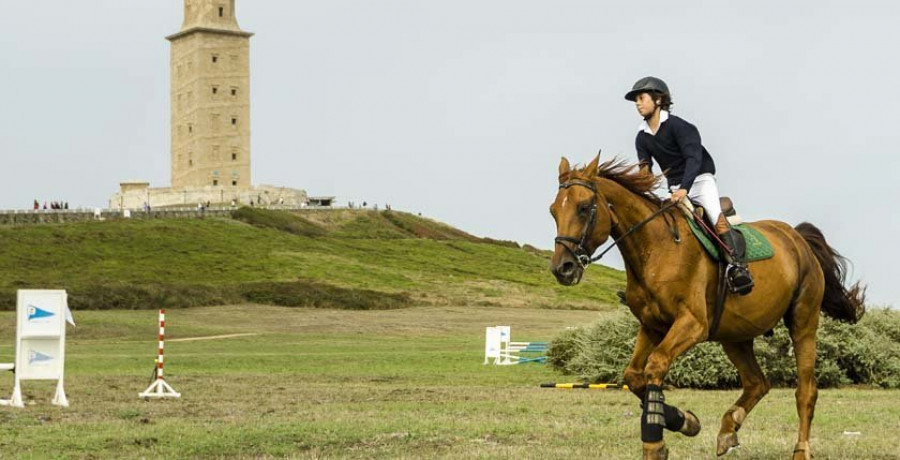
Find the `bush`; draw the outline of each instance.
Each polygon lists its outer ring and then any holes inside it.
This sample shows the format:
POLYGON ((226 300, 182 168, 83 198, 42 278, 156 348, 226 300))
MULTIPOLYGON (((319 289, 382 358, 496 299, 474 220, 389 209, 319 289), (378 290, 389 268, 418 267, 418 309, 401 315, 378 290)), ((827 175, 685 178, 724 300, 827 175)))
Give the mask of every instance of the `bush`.
POLYGON ((121 283, 109 283, 67 288, 69 306, 75 310, 106 310, 117 309, 132 310, 207 306, 236 303, 240 300, 232 290, 204 285, 190 285, 156 284, 140 285, 121 283))
MULTIPOLYGON (((279 282, 260 282, 221 286, 160 284, 140 285, 117 283, 83 286, 63 286, 53 287, 68 290, 68 305, 74 310, 109 310, 113 309, 132 310, 209 306, 246 303, 246 302, 291 307, 305 307, 359 310, 378 310, 411 307, 412 300, 408 293, 390 293, 364 289, 339 287, 305 280, 279 282)), ((0 306, 0 310, 15 310, 15 291, 2 290, 4 302, 0 306)))
MULTIPOLYGON (((821 317, 818 331, 816 376, 819 387, 825 388, 848 384, 863 384, 889 388, 900 388, 900 314, 891 310, 871 310, 856 326, 821 317)), ((630 359, 637 330, 637 322, 630 313, 620 312, 611 317, 589 326, 567 331, 552 341, 548 350, 548 363, 557 370, 595 382, 621 382, 623 372, 630 359)), ((666 383, 674 386, 706 389, 740 387, 740 378, 718 343, 701 343, 677 359, 666 378, 666 383)), ((788 330, 779 324, 773 337, 756 339, 754 347, 760 365, 772 384, 781 387, 793 387, 796 382, 796 365, 788 330)))
POLYGON ((304 281, 298 281, 289 283, 280 282, 264 282, 252 283, 241 286, 241 296, 248 302, 294 307, 332 308, 356 310, 379 310, 409 307, 412 301, 408 294, 402 293, 388 293, 364 289, 346 288, 304 281))

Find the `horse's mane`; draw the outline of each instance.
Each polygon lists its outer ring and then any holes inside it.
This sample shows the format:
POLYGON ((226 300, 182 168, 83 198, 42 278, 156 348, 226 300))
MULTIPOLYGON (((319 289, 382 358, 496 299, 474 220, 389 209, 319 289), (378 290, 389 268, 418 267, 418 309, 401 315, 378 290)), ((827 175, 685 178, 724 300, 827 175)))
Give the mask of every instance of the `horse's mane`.
POLYGON ((590 177, 585 170, 586 166, 577 167, 562 175, 559 179, 564 180, 578 179, 588 181, 593 181, 600 178, 608 179, 622 186, 631 192, 648 200, 658 206, 662 204, 662 200, 652 191, 658 187, 662 176, 657 176, 650 173, 642 173, 637 165, 618 158, 614 158, 598 165, 597 177, 590 177))

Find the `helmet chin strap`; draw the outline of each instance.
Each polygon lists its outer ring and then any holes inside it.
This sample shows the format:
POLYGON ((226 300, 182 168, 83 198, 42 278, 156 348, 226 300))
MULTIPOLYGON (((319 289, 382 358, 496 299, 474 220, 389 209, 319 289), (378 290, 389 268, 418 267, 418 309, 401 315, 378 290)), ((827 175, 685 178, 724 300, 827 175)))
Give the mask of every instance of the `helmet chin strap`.
POLYGON ((649 122, 650 119, 655 115, 659 114, 661 110, 661 106, 660 101, 656 100, 654 100, 654 111, 649 114, 648 116, 642 118, 646 121, 649 122))

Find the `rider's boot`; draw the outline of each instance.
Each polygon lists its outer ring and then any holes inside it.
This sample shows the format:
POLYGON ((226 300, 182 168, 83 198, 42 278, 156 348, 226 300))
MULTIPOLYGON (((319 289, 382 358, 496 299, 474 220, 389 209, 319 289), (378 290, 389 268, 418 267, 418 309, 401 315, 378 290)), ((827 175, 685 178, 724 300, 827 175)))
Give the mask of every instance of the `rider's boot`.
POLYGON ((734 229, 730 227, 724 215, 720 215, 716 225, 716 232, 721 240, 724 244, 722 251, 728 264, 726 271, 731 291, 741 295, 746 295, 750 293, 754 285, 754 282, 747 267, 746 256, 746 252, 743 240, 736 237, 734 229))

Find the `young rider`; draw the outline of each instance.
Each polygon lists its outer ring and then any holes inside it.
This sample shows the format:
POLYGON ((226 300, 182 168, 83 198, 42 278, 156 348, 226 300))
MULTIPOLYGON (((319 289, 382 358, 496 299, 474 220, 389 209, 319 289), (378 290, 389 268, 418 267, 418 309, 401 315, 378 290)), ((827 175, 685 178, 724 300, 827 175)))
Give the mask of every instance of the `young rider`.
POLYGON ((715 165, 708 151, 701 143, 701 137, 696 127, 684 120, 669 113, 672 102, 668 87, 663 80, 653 77, 646 77, 637 81, 624 99, 634 102, 639 113, 643 119, 636 138, 636 148, 641 170, 649 173, 655 160, 665 175, 672 194, 671 201, 677 202, 687 197, 703 206, 719 237, 727 246, 724 250, 729 266, 727 271, 732 290, 742 295, 749 293, 754 284, 746 265, 744 250, 736 247, 735 231, 731 228, 721 210, 720 199, 715 176, 715 165))

